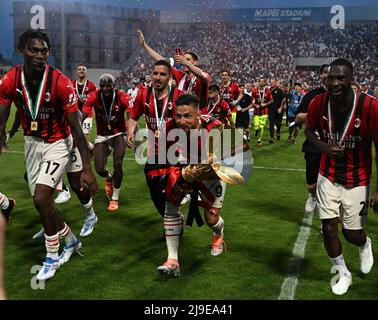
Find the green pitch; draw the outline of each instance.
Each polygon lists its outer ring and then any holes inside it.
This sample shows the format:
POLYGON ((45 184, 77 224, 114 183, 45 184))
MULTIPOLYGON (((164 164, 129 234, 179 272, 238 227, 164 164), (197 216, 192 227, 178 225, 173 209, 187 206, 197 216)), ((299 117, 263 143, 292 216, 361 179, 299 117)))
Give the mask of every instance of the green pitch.
MULTIPOLYGON (((179 254, 182 276, 177 279, 162 279, 155 270, 166 258, 166 246, 159 238, 162 231, 162 219, 155 211, 149 196, 143 173, 143 167, 134 162, 132 150, 128 150, 124 164, 124 177, 120 198, 120 211, 113 213, 106 212, 107 200, 103 187, 105 181, 98 176, 99 191, 93 205, 100 220, 91 236, 81 239, 83 243, 82 256, 74 254, 69 262, 59 269, 53 279, 45 283, 44 289, 34 289, 36 272, 32 267, 41 264, 45 256, 44 241, 30 239, 41 227, 39 216, 33 206, 27 185, 24 180, 23 139, 21 131, 8 143, 13 152, 0 155, 0 191, 17 200, 17 205, 7 229, 5 260, 5 282, 8 299, 129 299, 143 300, 152 299, 235 299, 246 300, 265 299, 274 300, 279 297, 282 284, 288 275, 292 253, 302 222, 307 194, 305 187, 305 165, 301 149, 303 129, 294 145, 286 143, 288 132, 284 126, 281 141, 274 144, 268 142, 269 133, 266 129, 262 147, 257 147, 255 138, 251 142, 255 166, 251 180, 244 186, 228 187, 221 215, 225 221, 225 239, 228 252, 216 257, 210 255, 211 230, 207 227, 186 226, 179 254)), ((334 296, 330 289, 331 265, 323 247, 318 216, 314 215, 303 261, 299 258, 294 268, 300 266, 294 299, 378 299, 378 273, 376 265, 368 275, 363 275, 359 270, 358 249, 342 240, 346 262, 353 276, 353 283, 348 293, 341 297, 334 296)), ((71 192, 70 202, 57 206, 76 235, 80 232, 84 218, 84 212, 75 195, 71 192)), ((373 252, 378 246, 378 218, 370 209, 367 230, 373 242, 373 252)), ((12 123, 13 115, 7 124, 9 129, 12 123)), ((188 209, 187 205, 182 209, 185 216, 188 209)))

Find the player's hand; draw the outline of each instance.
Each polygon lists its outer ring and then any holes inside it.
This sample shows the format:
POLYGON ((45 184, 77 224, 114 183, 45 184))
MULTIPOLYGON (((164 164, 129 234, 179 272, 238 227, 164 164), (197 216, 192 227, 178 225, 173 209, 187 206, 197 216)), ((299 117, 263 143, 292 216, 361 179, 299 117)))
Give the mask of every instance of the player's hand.
POLYGON ((175 55, 174 58, 175 63, 180 64, 185 66, 187 65, 187 61, 185 56, 183 55, 175 55))
POLYGON ((378 191, 375 191, 372 195, 370 201, 370 205, 374 212, 374 213, 378 213, 378 191))
POLYGON ((91 169, 87 169, 82 171, 80 181, 80 190, 82 190, 86 187, 87 187, 92 197, 93 197, 97 194, 98 188, 98 184, 96 179, 91 169))
POLYGON ((127 146, 131 148, 134 148, 134 143, 132 141, 134 140, 135 136, 134 137, 134 132, 128 132, 127 134, 126 143, 127 141, 127 146))
POLYGON ((137 29, 137 31, 139 43, 142 47, 145 45, 145 40, 143 32, 139 29, 137 29))
POLYGON ((344 155, 345 147, 340 147, 335 144, 329 145, 331 144, 327 144, 324 149, 327 155, 335 158, 340 157, 344 155))

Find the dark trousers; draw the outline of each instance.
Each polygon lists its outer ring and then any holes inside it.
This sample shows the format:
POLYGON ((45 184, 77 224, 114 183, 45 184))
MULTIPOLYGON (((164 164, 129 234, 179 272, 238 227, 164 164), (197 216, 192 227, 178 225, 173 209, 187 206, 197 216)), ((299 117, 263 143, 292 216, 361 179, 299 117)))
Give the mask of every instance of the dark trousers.
POLYGON ((277 135, 280 135, 280 133, 282 122, 282 112, 280 115, 277 110, 273 109, 269 109, 268 111, 268 115, 270 127, 269 129, 270 131, 270 137, 273 138, 274 138, 274 127, 276 124, 277 130, 277 135))

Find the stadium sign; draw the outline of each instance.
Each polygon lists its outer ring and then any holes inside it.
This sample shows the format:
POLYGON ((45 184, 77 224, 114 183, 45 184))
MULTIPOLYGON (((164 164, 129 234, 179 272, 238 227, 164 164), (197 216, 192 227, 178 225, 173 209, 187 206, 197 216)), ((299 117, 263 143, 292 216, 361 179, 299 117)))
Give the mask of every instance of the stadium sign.
POLYGON ((310 17, 313 10, 309 9, 256 9, 254 15, 255 18, 259 18, 278 17, 310 17))

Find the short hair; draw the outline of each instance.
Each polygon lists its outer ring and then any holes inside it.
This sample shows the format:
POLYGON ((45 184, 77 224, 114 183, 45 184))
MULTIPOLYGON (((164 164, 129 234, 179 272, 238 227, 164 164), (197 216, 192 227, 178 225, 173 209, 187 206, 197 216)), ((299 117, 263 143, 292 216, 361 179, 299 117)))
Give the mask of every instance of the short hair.
POLYGON ((345 59, 341 58, 340 58, 338 59, 337 59, 331 62, 330 67, 335 66, 345 66, 350 69, 350 70, 353 75, 353 66, 351 62, 345 59))
POLYGON ((18 44, 18 48, 21 52, 22 51, 24 50, 31 39, 38 39, 44 41, 47 45, 47 46, 50 51, 51 44, 50 46, 50 41, 48 35, 39 30, 33 30, 29 29, 23 33, 19 36, 18 44))
POLYGON ((219 93, 220 89, 219 85, 215 84, 213 84, 209 86, 208 90, 211 91, 218 91, 219 93))
POLYGON ((188 94, 184 94, 178 97, 175 103, 176 108, 179 106, 185 105, 189 105, 193 107, 198 109, 199 107, 199 102, 200 102, 197 96, 196 95, 187 93, 188 94))
POLYGON ((154 65, 154 67, 157 66, 166 66, 168 69, 170 74, 172 71, 172 67, 169 62, 163 59, 160 60, 156 61, 154 65))
POLYGON ((102 74, 99 79, 99 83, 101 84, 101 82, 105 82, 106 80, 106 82, 110 81, 113 84, 115 84, 115 79, 113 75, 109 74, 102 74))
POLYGON ((231 76, 231 74, 229 70, 227 69, 222 69, 221 72, 221 74, 225 72, 230 76, 231 76))
POLYGON ((192 51, 186 51, 185 54, 190 54, 195 61, 198 61, 199 59, 198 55, 192 51))
POLYGON ((294 86, 300 86, 303 85, 299 82, 295 82, 294 86))
POLYGON ((320 68, 320 74, 322 74, 324 69, 327 68, 329 68, 329 64, 322 64, 320 68))
POLYGON ((78 63, 76 68, 83 66, 83 67, 87 68, 85 64, 83 63, 78 63))

